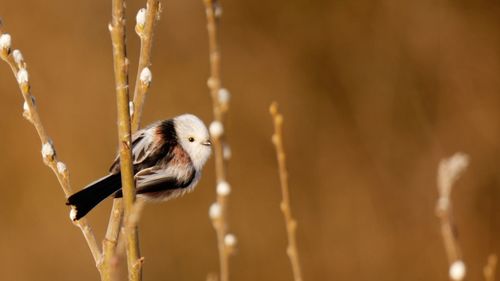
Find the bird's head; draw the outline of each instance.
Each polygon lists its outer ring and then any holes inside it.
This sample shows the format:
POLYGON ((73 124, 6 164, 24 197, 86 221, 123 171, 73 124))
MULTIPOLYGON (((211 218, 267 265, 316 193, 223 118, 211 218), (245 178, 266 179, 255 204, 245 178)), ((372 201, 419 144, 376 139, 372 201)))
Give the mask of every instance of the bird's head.
POLYGON ((178 140, 182 147, 189 155, 196 170, 200 170, 208 159, 211 153, 211 145, 209 133, 204 123, 197 117, 191 114, 184 114, 174 118, 174 125, 178 140))

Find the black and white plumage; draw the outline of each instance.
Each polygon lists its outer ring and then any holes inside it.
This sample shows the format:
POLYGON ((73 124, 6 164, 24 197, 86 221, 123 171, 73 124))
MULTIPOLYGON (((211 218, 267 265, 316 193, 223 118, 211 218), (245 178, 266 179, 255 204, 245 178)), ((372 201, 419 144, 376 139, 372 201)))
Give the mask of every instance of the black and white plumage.
MULTIPOLYGON (((134 175, 136 182, 136 192, 138 197, 150 200, 165 201, 182 195, 193 190, 200 178, 202 168, 211 154, 211 145, 207 128, 199 118, 190 114, 184 114, 171 119, 156 122, 132 135, 132 152, 134 175)), ((104 199, 112 195, 116 197, 122 197, 120 163, 118 155, 110 169, 110 174, 90 184, 85 188, 69 197, 66 204, 73 208, 70 214, 71 220, 77 220, 84 216, 104 199)))

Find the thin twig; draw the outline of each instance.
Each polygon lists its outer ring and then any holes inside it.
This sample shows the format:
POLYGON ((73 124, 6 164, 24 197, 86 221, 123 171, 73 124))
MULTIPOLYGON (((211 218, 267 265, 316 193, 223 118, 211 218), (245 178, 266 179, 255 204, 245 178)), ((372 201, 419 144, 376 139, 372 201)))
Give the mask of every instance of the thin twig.
POLYGON ((294 278, 295 281, 303 281, 302 276, 296 239, 296 234, 297 224, 295 219, 293 218, 290 203, 290 199, 288 183, 288 174, 286 164, 286 155, 283 143, 283 116, 279 113, 277 104, 275 101, 270 107, 270 112, 273 119, 274 127, 275 132, 272 137, 272 141, 276 149, 276 153, 278 164, 282 195, 282 201, 280 206, 284 216, 288 239, 287 254, 290 260, 294 278))
MULTIPOLYGON (((69 177, 69 172, 65 164, 58 160, 55 148, 51 140, 47 134, 42 124, 34 98, 31 94, 26 62, 24 60, 19 50, 15 50, 11 53, 10 39, 10 35, 4 34, 0 31, 0 35, 4 40, 8 39, 8 46, 4 44, 0 50, 0 56, 10 67, 14 75, 17 79, 21 93, 24 99, 24 110, 23 115, 35 128, 38 134, 42 144, 42 154, 44 162, 55 174, 67 199, 72 193, 69 177)), ((81 219, 73 223, 79 227, 83 234, 91 251, 96 265, 99 265, 101 261, 101 251, 94 234, 86 219, 81 219)))
POLYGON ((460 246, 458 242, 458 233, 457 228, 453 220, 452 206, 450 197, 453 185, 463 172, 468 165, 468 155, 461 153, 457 153, 449 158, 440 161, 437 180, 439 197, 436 208, 436 214, 441 222, 441 231, 449 264, 449 275, 451 280, 463 280, 466 274, 466 268, 463 259, 460 246))
POLYGON ((494 281, 495 279, 496 272, 496 268, 498 260, 497 256, 494 254, 490 254, 488 258, 487 263, 484 268, 483 271, 483 273, 485 281, 494 281))
MULTIPOLYGON (((140 123, 147 91, 149 88, 151 80, 151 72, 149 68, 151 64, 151 54, 153 38, 153 29, 157 20, 159 20, 161 9, 160 2, 157 0, 148 0, 145 15, 145 21, 140 20, 139 14, 135 29, 140 39, 141 44, 137 75, 136 77, 133 104, 132 132, 135 132, 140 127, 140 123)), ((141 9, 138 13, 142 13, 141 9)))
MULTIPOLYGON (((137 77, 136 78, 134 96, 133 108, 131 131, 134 132, 139 128, 146 93, 149 88, 151 80, 151 72, 149 68, 151 54, 153 34, 153 28, 157 20, 159 20, 159 15, 161 11, 161 6, 158 0, 148 0, 146 11, 141 10, 138 12, 143 14, 137 16, 136 31, 140 38, 141 42, 141 47, 137 77)), ((121 225, 123 210, 121 199, 115 199, 112 208, 104 245, 105 260, 109 266, 113 264, 113 260, 116 255, 116 249, 121 225)))
MULTIPOLYGON (((131 129, 129 105, 128 80, 128 62, 126 56, 125 11, 125 4, 123 0, 112 0, 112 22, 109 27, 112 41, 113 49, 114 67, 117 98, 118 124, 119 146, 120 166, 122 182, 123 201, 125 218, 131 213, 135 199, 135 183, 132 165, 131 138, 131 129)), ((129 280, 134 281, 142 280, 142 260, 140 256, 137 227, 133 229, 128 229, 125 233, 127 244, 127 259, 129 280)))
MULTIPOLYGON (((158 0, 148 0, 146 11, 139 10, 144 13, 144 19, 139 20, 139 14, 136 26, 136 31, 140 38, 141 44, 138 71, 135 84, 134 99, 133 104, 128 106, 133 106, 132 116, 131 133, 135 132, 139 127, 146 93, 149 88, 151 80, 151 72, 149 68, 151 61, 151 54, 153 34, 153 28, 157 20, 159 20, 159 15, 161 11, 161 6, 158 0)), ((115 199, 113 205, 103 247, 104 247, 104 258, 107 268, 108 275, 111 279, 111 268, 115 254, 122 220, 123 210, 123 205, 120 199, 115 199)))
POLYGON ((229 257, 233 247, 225 243, 227 235, 227 196, 230 190, 226 175, 226 166, 229 153, 224 153, 224 149, 229 152, 229 145, 225 143, 224 124, 225 114, 228 109, 229 92, 221 87, 220 66, 220 54, 218 38, 218 23, 221 13, 220 3, 216 0, 204 0, 207 20, 207 26, 209 46, 210 72, 210 76, 207 83, 211 94, 214 119, 210 126, 210 131, 214 149, 216 179, 217 185, 217 200, 211 208, 219 210, 216 216, 211 215, 212 221, 217 235, 220 266, 220 281, 229 281, 229 257), (221 185, 227 188, 218 189, 221 185))
MULTIPOLYGON (((127 221, 124 221, 123 226, 123 228, 125 232, 129 229, 137 228, 140 219, 144 208, 145 206, 145 201, 140 199, 137 199, 134 204, 131 212, 129 216, 128 217, 127 221)), ((114 259, 116 260, 124 254, 126 249, 126 244, 123 238, 122 237, 124 236, 120 236, 117 242, 117 248, 116 250, 114 259)))
POLYGON ((117 243, 119 236, 123 214, 123 203, 122 199, 114 199, 109 221, 107 229, 103 243, 103 264, 102 262, 103 281, 109 281, 114 280, 113 276, 114 266, 115 265, 114 258, 116 251, 117 243))

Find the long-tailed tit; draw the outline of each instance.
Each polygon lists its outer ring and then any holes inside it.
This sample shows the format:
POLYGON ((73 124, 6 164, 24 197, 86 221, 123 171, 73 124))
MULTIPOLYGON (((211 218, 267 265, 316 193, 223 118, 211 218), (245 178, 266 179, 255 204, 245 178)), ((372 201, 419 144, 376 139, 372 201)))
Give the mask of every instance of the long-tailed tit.
MULTIPOLYGON (((136 195, 147 200, 165 201, 182 195, 193 190, 200 178, 202 168, 211 154, 211 144, 207 128, 199 118, 190 114, 184 114, 168 120, 155 122, 147 127, 134 133, 132 137, 132 155, 134 175, 136 182, 136 195)), ((69 197, 66 204, 72 206, 71 219, 76 220, 80 219, 108 196, 122 197, 120 163, 118 155, 110 169, 110 174, 90 184, 85 188, 69 197)))

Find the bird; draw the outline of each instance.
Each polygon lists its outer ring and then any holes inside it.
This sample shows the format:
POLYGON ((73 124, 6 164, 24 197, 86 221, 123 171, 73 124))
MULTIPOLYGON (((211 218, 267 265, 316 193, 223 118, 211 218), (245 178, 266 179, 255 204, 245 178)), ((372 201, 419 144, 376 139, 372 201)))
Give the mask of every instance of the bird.
MULTIPOLYGON (((203 167, 211 155, 211 145, 210 136, 206 126, 198 117, 192 114, 183 114, 173 118, 155 122, 133 134, 131 138, 132 163, 137 197, 149 201, 166 201, 180 196, 193 190, 200 179, 203 167)), ((70 217, 74 222, 83 217, 102 201, 108 197, 122 198, 122 190, 120 164, 120 159, 118 154, 109 170, 109 174, 89 184, 81 190, 68 197, 66 204, 71 207, 70 217)))

